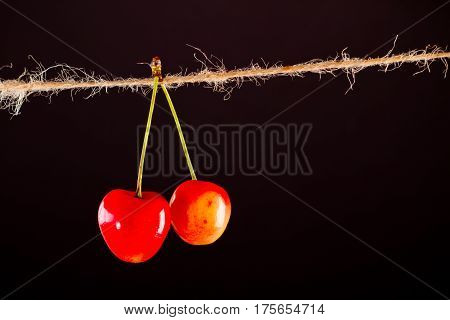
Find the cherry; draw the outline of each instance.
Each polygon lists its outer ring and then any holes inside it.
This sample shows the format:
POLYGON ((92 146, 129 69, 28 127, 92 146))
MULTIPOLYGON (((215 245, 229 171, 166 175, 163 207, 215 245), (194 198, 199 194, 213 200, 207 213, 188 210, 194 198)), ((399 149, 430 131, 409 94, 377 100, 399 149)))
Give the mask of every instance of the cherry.
POLYGON ((195 245, 204 245, 213 243, 222 235, 225 230, 229 220, 231 212, 231 205, 229 197, 226 191, 222 187, 210 182, 191 180, 185 182, 178 186, 171 198, 170 202, 172 218, 172 224, 176 232, 185 242, 195 245))
POLYGON ((137 197, 135 192, 117 189, 108 193, 104 198, 100 205, 98 213, 98 220, 102 235, 109 248, 114 254, 118 258, 126 262, 137 263, 146 261, 152 257, 157 253, 165 239, 170 228, 170 219, 171 211, 168 203, 162 196, 154 192, 142 192, 142 198, 137 197))
POLYGON ((166 200, 158 194, 153 192, 142 192, 142 186, 143 168, 151 123, 154 109, 157 90, 159 84, 161 67, 159 58, 154 57, 151 64, 153 80, 153 87, 149 113, 141 153, 138 175, 136 192, 127 191, 118 189, 110 192, 105 196, 99 208, 98 216, 98 220, 102 235, 110 250, 120 259, 127 262, 138 263, 146 261, 152 257, 157 253, 166 237, 170 227, 170 207, 166 200))

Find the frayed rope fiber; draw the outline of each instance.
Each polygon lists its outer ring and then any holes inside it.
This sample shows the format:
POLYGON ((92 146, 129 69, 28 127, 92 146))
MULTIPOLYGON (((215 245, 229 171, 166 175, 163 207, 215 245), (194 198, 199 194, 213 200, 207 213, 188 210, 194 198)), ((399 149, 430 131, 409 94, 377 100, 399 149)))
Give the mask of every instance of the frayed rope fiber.
MULTIPOLYGON (((275 77, 281 76, 302 77, 305 73, 330 74, 340 70, 346 74, 350 82, 350 90, 355 82, 355 74, 366 68, 378 66, 385 72, 399 68, 403 63, 415 63, 419 68, 419 73, 429 69, 431 62, 441 60, 445 66, 444 75, 446 75, 450 53, 435 46, 428 46, 422 50, 412 50, 403 54, 391 55, 392 48, 386 56, 375 58, 352 58, 344 51, 334 59, 322 60, 317 59, 304 63, 288 66, 275 65, 273 66, 253 64, 246 68, 230 70, 226 70, 222 61, 216 58, 209 58, 202 52, 203 58, 199 59, 194 55, 202 65, 202 70, 188 74, 166 75, 162 81, 168 88, 177 88, 184 85, 204 83, 207 87, 217 91, 226 93, 225 100, 229 97, 233 89, 241 86, 243 82, 250 81, 257 83, 275 77)), ((128 89, 146 94, 153 88, 153 78, 114 78, 90 74, 82 69, 60 64, 47 68, 38 62, 37 70, 24 72, 17 80, 0 80, 0 109, 4 109, 15 115, 19 114, 22 104, 30 95, 38 95, 51 96, 65 90, 69 90, 73 93, 83 90, 90 90, 88 98, 103 90, 107 90, 111 88, 128 89), (57 74, 50 78, 49 74, 57 74)))

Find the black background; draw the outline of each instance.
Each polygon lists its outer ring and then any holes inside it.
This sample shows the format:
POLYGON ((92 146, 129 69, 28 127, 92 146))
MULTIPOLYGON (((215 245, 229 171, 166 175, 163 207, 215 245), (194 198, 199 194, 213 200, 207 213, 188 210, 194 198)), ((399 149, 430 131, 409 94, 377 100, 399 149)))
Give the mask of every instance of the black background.
MULTIPOLYGON (((449 231, 450 128, 449 79, 443 76, 444 65, 435 62, 432 71, 413 76, 418 69, 409 65, 388 74, 373 69, 358 73, 355 89, 345 95, 349 85, 345 77, 339 77, 276 119, 276 123, 313 123, 313 129, 305 148, 314 175, 273 177, 275 181, 444 294, 450 296, 449 231)), ((346 47, 352 56, 363 56, 403 31, 445 1, 100 1, 8 1, 11 5, 93 60, 87 59, 0 3, 1 42, 0 65, 12 62, 15 68, 1 70, 1 78, 13 78, 35 64, 26 58, 29 53, 47 66, 60 61, 105 75, 103 68, 119 76, 148 77, 148 68, 136 62, 150 61, 153 54, 162 56, 165 72, 178 73, 180 66, 194 72, 199 66, 188 43, 224 59, 227 67, 246 66, 252 59, 289 64, 333 56, 346 47)), ((382 299, 442 298, 443 297, 264 178, 237 174, 231 177, 217 175, 213 180, 226 188, 232 198, 233 212, 227 231, 216 244, 204 248, 185 245, 172 230, 158 255, 150 261, 136 266, 116 260, 99 237, 14 293, 8 298, 141 299, 215 298, 382 299)), ((136 176, 136 127, 146 122, 148 102, 137 94, 112 92, 87 100, 62 93, 50 103, 43 97, 32 98, 22 109, 22 115, 13 118, 5 111, 0 112, 0 296, 7 294, 99 233, 96 210, 104 194, 114 188, 134 189, 136 176)), ((175 90, 172 94, 181 118, 190 125, 263 123, 331 78, 308 75, 302 79, 278 78, 259 86, 247 83, 225 102, 222 94, 197 86, 175 90)), ((395 52, 424 47, 428 44, 449 45, 449 5, 400 35, 395 52)), ((145 188, 162 191, 176 182, 179 177, 144 179, 145 188)), ((171 117, 157 108, 154 125, 172 124, 171 117)), ((392 40, 372 54, 383 55, 392 47, 392 40)), ((164 194, 169 198, 174 186, 164 194)))

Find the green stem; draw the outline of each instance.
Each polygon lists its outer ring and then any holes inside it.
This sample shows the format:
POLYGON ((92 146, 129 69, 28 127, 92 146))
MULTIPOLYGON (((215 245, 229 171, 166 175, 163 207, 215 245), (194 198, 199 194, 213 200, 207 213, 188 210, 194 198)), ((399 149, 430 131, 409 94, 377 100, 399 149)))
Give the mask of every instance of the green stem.
POLYGON ((178 132, 180 140, 184 153, 190 173, 192 180, 197 180, 195 172, 192 165, 191 161, 186 144, 180 124, 179 120, 176 113, 175 108, 165 85, 161 83, 161 87, 165 95, 169 105, 176 125, 178 132))
POLYGON ((147 147, 149 134, 155 104, 157 89, 158 91, 158 85, 159 79, 158 77, 154 77, 153 87, 149 113, 142 147, 140 160, 138 176, 137 183, 136 195, 138 198, 142 198, 142 182, 143 168, 145 160, 145 155, 147 147))

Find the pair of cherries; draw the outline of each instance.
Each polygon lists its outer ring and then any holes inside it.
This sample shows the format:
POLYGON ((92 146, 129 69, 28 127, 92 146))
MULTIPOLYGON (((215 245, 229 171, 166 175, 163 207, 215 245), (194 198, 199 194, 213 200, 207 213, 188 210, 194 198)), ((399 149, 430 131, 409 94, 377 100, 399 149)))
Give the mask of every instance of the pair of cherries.
POLYGON ((150 110, 141 155, 136 192, 121 190, 113 190, 106 195, 100 205, 98 215, 98 220, 102 235, 110 250, 120 259, 127 262, 138 263, 146 261, 153 257, 160 249, 169 231, 171 223, 178 235, 186 242, 193 245, 205 245, 213 243, 223 234, 230 218, 231 208, 230 200, 226 191, 216 184, 197 180, 188 152, 176 111, 166 86, 162 83, 161 62, 158 57, 154 57, 151 64, 153 80, 153 88, 150 106, 150 110), (158 87, 162 87, 174 119, 192 178, 178 186, 172 196, 169 204, 160 194, 153 192, 142 192, 142 174, 149 133, 158 87))
POLYGON ((193 245, 205 245, 210 244, 217 240, 224 232, 229 220, 231 211, 231 204, 227 192, 219 186, 210 182, 194 180, 184 182, 178 186, 172 196, 169 204, 160 194, 153 192, 142 192, 142 198, 138 197, 135 192, 118 189, 110 192, 105 196, 99 207, 98 220, 102 235, 109 248, 117 258, 127 262, 138 263, 146 261, 153 257, 160 249, 169 231, 171 224, 178 235, 186 242, 193 245))

